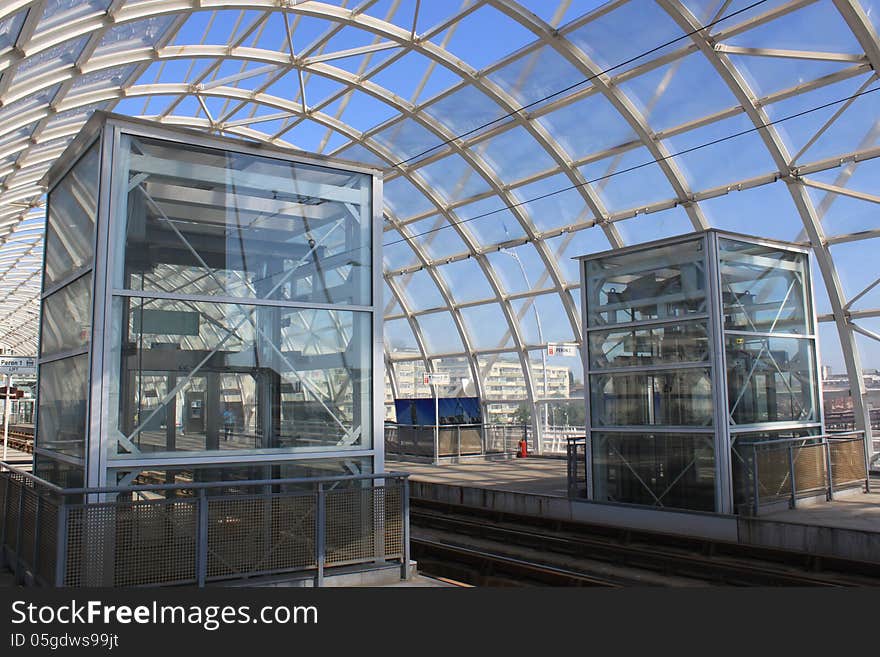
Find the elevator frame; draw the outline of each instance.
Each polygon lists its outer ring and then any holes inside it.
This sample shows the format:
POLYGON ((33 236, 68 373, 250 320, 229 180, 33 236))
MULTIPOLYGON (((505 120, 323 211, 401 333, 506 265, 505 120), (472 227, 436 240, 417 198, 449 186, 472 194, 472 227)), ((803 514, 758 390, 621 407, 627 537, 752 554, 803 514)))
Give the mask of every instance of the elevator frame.
MULTIPOLYGON (((585 453, 586 492, 588 499, 601 502, 608 500, 599 499, 593 451, 597 448, 594 438, 597 433, 687 435, 712 434, 714 453, 714 513, 734 513, 732 446, 737 434, 776 431, 803 431, 810 434, 824 434, 824 418, 816 315, 808 248, 799 245, 711 228, 705 230, 631 246, 578 257, 580 270, 583 343, 581 351, 585 383, 586 426, 587 446, 585 453), (725 329, 720 252, 720 242, 722 238, 802 255, 804 272, 803 288, 806 333, 795 336, 812 344, 811 380, 815 418, 809 421, 769 421, 735 426, 729 412, 727 358, 724 339, 738 332, 725 329), (591 367, 590 333, 617 328, 652 328, 677 323, 683 320, 704 320, 708 328, 709 356, 704 364, 691 363, 654 365, 644 369, 633 368, 634 372, 684 369, 704 366, 710 370, 712 406, 712 424, 708 426, 668 426, 638 423, 618 426, 597 426, 593 423, 591 398, 597 375, 607 374, 604 370, 591 367), (600 260, 610 261, 617 257, 697 242, 702 242, 702 260, 705 265, 705 312, 683 317, 644 320, 611 324, 591 324, 591 315, 588 264, 600 260)), ((789 338, 794 334, 769 332, 748 334, 766 337, 789 338)))
MULTIPOLYGON (((66 352, 39 360, 40 365, 88 353, 88 382, 84 457, 78 458, 40 447, 39 426, 35 427, 35 455, 83 468, 84 487, 116 486, 115 472, 148 468, 157 469, 181 467, 275 465, 330 459, 370 459, 373 473, 384 471, 384 406, 382 310, 382 228, 383 224, 382 171, 362 164, 178 127, 170 127, 153 122, 97 111, 53 165, 43 180, 49 194, 95 143, 99 144, 100 165, 96 223, 92 245, 93 255, 91 272, 90 340, 86 348, 66 352), (121 191, 112 179, 115 172, 114 159, 120 148, 123 134, 172 142, 184 146, 203 147, 371 176, 370 203, 370 255, 371 273, 369 305, 288 301, 277 301, 270 299, 212 296, 209 301, 260 307, 281 307, 370 313, 369 359, 371 371, 369 411, 373 416, 362 426, 373 434, 363 448, 293 452, 282 449, 246 454, 219 451, 181 452, 172 456, 109 458, 107 444, 117 442, 108 419, 109 398, 108 368, 120 366, 112 360, 112 301, 115 296, 162 298, 160 293, 113 289, 109 284, 111 225, 126 219, 117 217, 121 191)), ((83 275, 81 271, 45 288, 45 259, 41 299, 45 299, 83 275)))

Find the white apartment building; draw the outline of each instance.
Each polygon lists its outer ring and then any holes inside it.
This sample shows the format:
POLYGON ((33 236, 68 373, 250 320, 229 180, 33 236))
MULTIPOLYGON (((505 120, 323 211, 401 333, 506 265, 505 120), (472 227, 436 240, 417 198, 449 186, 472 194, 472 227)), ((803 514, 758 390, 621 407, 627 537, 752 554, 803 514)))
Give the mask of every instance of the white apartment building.
MULTIPOLYGON (((528 398, 526 382, 520 362, 509 357, 490 357, 480 358, 481 375, 484 382, 485 413, 489 416, 484 418, 488 423, 514 423, 517 410, 528 398)), ((425 366, 422 360, 402 360, 393 362, 397 388, 397 397, 402 398, 433 397, 431 386, 424 383, 425 366)), ((546 382, 547 394, 544 394, 544 364, 532 361, 531 365, 538 398, 566 399, 570 398, 570 368, 566 366, 546 365, 546 382)), ((440 387, 440 396, 476 396, 470 370, 464 358, 443 358, 435 361, 435 371, 450 374, 450 385, 440 387)), ((394 394, 386 378, 385 398, 386 404, 386 419, 394 419, 394 394)))

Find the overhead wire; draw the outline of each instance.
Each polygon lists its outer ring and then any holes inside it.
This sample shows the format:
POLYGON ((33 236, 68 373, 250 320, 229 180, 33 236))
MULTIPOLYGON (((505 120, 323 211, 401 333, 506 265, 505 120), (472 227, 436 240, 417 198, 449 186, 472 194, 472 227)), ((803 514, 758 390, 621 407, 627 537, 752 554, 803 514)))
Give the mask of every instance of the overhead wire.
POLYGON ((474 134, 514 116, 535 106, 563 95, 597 79, 677 43, 686 40, 703 31, 751 10, 767 2, 767 0, 758 0, 738 10, 714 20, 698 28, 685 33, 609 67, 547 95, 532 101, 458 135, 449 138, 416 154, 390 165, 391 168, 396 168, 418 159, 438 149, 474 134))
POLYGON ((400 239, 383 243, 384 248, 412 239, 471 222, 576 189, 590 185, 621 175, 625 174, 713 146, 816 112, 880 91, 880 86, 875 86, 844 97, 773 120, 669 154, 665 156, 653 159, 579 183, 574 184, 514 203, 510 203, 498 208, 418 233, 413 233, 400 239))

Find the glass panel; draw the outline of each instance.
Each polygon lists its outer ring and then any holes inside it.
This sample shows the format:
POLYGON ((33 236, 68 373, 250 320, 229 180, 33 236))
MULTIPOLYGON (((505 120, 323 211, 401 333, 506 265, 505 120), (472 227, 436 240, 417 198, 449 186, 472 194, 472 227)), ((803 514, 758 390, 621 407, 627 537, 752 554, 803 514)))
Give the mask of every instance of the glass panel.
POLYGON ((817 401, 814 345, 811 339, 749 336, 727 336, 725 343, 727 364, 728 392, 731 424, 751 424, 761 422, 795 421, 808 422, 817 421, 817 401))
POLYGON ((678 244, 620 255, 611 255, 586 261, 588 319, 589 326, 678 317, 706 312, 706 281, 702 239, 678 244))
POLYGON ((99 144, 95 143, 51 191, 48 198, 48 206, 44 289, 73 272, 92 263, 94 248, 94 233, 97 211, 100 162, 99 144))
MULTIPOLYGON (((337 477, 373 473, 372 457, 358 457, 342 459, 321 458, 290 462, 221 466, 190 466, 128 470, 116 470, 116 480, 121 485, 146 485, 160 483, 172 483, 184 485, 195 482, 230 482, 229 487, 207 488, 208 495, 252 494, 256 492, 266 492, 265 488, 246 487, 236 486, 234 483, 249 480, 283 479, 319 477, 337 477)), ((283 492, 297 490, 314 490, 314 484, 292 484, 272 485, 271 492, 283 492)), ((351 482, 356 486, 363 482, 351 482)))
POLYGON ((148 452, 164 453, 223 450, 250 453, 267 449, 298 452, 368 449, 372 442, 371 315, 367 313, 192 302, 188 301, 120 298, 114 301, 114 361, 119 364, 111 372, 111 425, 118 430, 113 451, 126 457, 148 452))
POLYGON ((42 365, 39 368, 38 422, 37 427, 36 447, 76 457, 83 457, 85 450, 88 397, 88 353, 42 365))
MULTIPOLYGON (((42 454, 36 454, 34 458, 33 474, 52 483, 65 488, 82 488, 84 484, 84 466, 57 460, 42 454)), ((68 497, 67 502, 72 503, 77 501, 72 497, 68 497)))
POLYGON ((396 381, 398 398, 404 399, 415 398, 424 398, 431 397, 433 393, 429 385, 424 383, 423 374, 428 371, 425 362, 421 360, 411 360, 392 363, 396 381))
POLYGON ((590 349, 590 367, 594 369, 609 367, 628 367, 647 366, 670 363, 697 362, 707 362, 709 357, 709 341, 706 321, 694 321, 647 328, 636 328, 596 331, 589 333, 590 349))
POLYGON ((90 340, 91 318, 91 293, 92 275, 88 273, 45 299, 43 303, 41 334, 41 353, 43 357, 87 346, 90 340))
POLYGON ((590 377, 591 400, 591 421, 594 426, 639 426, 643 425, 698 426, 710 426, 713 421, 712 396, 710 373, 708 368, 698 368, 667 371, 658 371, 628 374, 595 374, 590 377))
POLYGON ((809 330, 807 293, 807 255, 761 245, 720 238, 719 242, 722 294, 726 329, 762 332, 780 332, 807 334, 809 330))
POLYGON ((593 437, 593 458, 594 492, 595 500, 710 511, 714 510, 715 484, 715 465, 713 435, 597 433, 593 437))
POLYGON ((221 150, 125 136, 123 146, 128 166, 122 178, 128 181, 128 194, 119 213, 126 215, 124 235, 117 235, 116 243, 124 247, 124 262, 117 262, 114 281, 128 289, 220 296, 367 305, 371 304, 372 177, 368 175, 221 150))
POLYGON ((478 356, 477 360, 479 373, 484 387, 484 395, 486 399, 527 399, 526 381, 520 361, 515 354, 493 354, 484 356, 478 356))

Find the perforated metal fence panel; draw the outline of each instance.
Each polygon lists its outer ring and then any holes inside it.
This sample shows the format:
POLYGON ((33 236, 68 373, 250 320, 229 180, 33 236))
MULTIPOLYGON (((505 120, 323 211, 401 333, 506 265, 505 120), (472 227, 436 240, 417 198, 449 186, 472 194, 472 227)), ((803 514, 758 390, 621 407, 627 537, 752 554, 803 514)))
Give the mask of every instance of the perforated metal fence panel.
POLYGON ((864 443, 862 439, 841 441, 833 440, 829 441, 832 481, 834 488, 849 487, 862 484, 866 480, 867 476, 864 454, 864 443))
POLYGON ((208 501, 207 577, 211 579, 285 571, 310 569, 315 567, 315 500, 313 492, 296 495, 253 496, 208 501))
POLYGON ((826 466, 826 453, 824 443, 793 448, 793 458, 795 466, 795 484, 797 495, 803 495, 813 494, 826 490, 828 485, 826 466))

